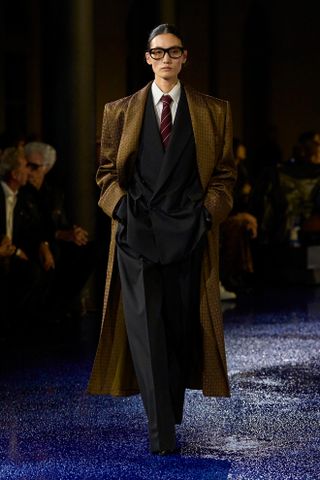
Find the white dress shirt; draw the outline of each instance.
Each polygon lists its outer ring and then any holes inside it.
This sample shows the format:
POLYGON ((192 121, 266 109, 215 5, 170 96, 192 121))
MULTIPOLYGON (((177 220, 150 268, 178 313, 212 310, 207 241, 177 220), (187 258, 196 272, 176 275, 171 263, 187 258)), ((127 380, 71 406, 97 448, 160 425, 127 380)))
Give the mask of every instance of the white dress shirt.
POLYGON ((1 181, 1 185, 3 189, 5 197, 6 215, 6 235, 11 239, 12 239, 13 233, 13 227, 14 209, 16 204, 17 198, 17 192, 12 191, 8 185, 5 182, 1 181))
POLYGON ((173 126, 181 93, 181 85, 179 80, 175 85, 171 90, 171 91, 166 93, 162 92, 160 88, 156 84, 154 80, 151 87, 153 99, 155 111, 159 127, 160 129, 160 123, 161 115, 163 107, 163 103, 161 99, 163 95, 170 95, 172 101, 170 107, 171 109, 172 123, 173 126))

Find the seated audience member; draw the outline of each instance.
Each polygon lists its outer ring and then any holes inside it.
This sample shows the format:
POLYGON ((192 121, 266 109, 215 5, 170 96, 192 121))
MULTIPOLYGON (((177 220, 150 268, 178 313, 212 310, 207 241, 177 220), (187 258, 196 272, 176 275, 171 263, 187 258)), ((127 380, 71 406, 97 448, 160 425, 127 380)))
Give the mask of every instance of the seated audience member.
POLYGON ((23 149, 12 147, 4 150, 0 162, 0 175, 1 179, 0 194, 0 296, 2 321, 5 322, 4 328, 14 330, 17 325, 21 327, 35 313, 38 306, 38 296, 41 283, 41 267, 39 263, 39 254, 42 253, 42 258, 46 258, 46 246, 42 244, 40 232, 41 228, 32 208, 21 191, 28 179, 29 171, 23 149))
POLYGON ((30 142, 24 148, 30 171, 28 185, 24 188, 29 199, 37 208, 41 215, 43 228, 43 235, 53 255, 55 267, 52 273, 46 299, 46 307, 53 312, 56 320, 61 320, 60 316, 69 313, 81 292, 93 268, 94 262, 94 252, 93 243, 88 241, 88 232, 80 226, 71 224, 67 217, 64 202, 64 196, 60 189, 47 182, 46 175, 52 168, 56 160, 56 152, 53 147, 41 142, 30 142))
POLYGON ((269 177, 265 176, 263 182, 257 185, 257 189, 255 206, 260 225, 259 236, 264 245, 273 246, 282 246, 289 245, 298 246, 302 244, 318 243, 320 239, 319 224, 320 170, 320 144, 316 140, 316 133, 311 135, 306 135, 300 137, 299 149, 295 148, 293 159, 279 166, 275 172, 269 177))
POLYGON ((305 163, 305 158, 307 154, 308 145, 312 144, 313 141, 317 144, 320 144, 320 133, 315 131, 306 131, 299 136, 297 144, 293 148, 292 154, 289 160, 289 163, 305 163))
POLYGON ((238 170, 238 175, 234 191, 234 204, 232 212, 227 219, 221 226, 221 276, 223 285, 232 291, 239 292, 246 292, 252 287, 252 276, 254 272, 254 268, 251 241, 257 237, 257 219, 249 211, 249 200, 251 193, 252 187, 247 170, 245 166, 246 154, 246 148, 243 143, 236 139, 234 141, 234 154, 238 170))
POLYGON ((252 183, 249 174, 247 166, 247 151, 246 146, 239 140, 241 139, 234 138, 233 143, 233 148, 234 156, 237 167, 237 178, 236 183, 234 189, 234 202, 233 211, 247 211, 249 203, 250 196, 252 189, 252 183))
POLYGON ((283 188, 286 199, 286 208, 287 220, 286 225, 287 231, 290 230, 289 237, 289 241, 293 241, 295 235, 297 244, 310 245, 320 243, 320 135, 314 132, 312 139, 306 140, 303 145, 303 152, 299 163, 293 166, 280 174, 280 184, 283 188), (289 181, 285 176, 289 175, 289 181))

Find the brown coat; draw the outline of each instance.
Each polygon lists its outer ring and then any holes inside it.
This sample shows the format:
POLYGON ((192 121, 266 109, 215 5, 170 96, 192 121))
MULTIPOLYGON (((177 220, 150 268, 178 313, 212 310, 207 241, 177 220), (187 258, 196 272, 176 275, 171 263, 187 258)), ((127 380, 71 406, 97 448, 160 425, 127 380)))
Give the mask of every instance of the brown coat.
MULTIPOLYGON (((200 317, 203 333, 203 351, 198 353, 203 356, 203 370, 201 376, 189 387, 203 390, 205 396, 229 396, 229 391, 219 290, 219 225, 227 216, 232 206, 232 191, 236 175, 236 169, 232 153, 232 120, 228 102, 213 98, 198 92, 188 86, 184 86, 190 112, 195 140, 198 166, 201 183, 205 192, 204 205, 212 215, 212 226, 208 234, 208 244, 203 257, 201 281, 200 317)), ((128 97, 106 104, 104 114, 101 144, 101 161, 96 180, 101 188, 99 205, 110 218, 115 207, 122 196, 126 194, 136 158, 146 101, 151 83, 143 89, 128 97)), ((101 334, 88 390, 94 394, 128 395, 138 393, 138 389, 128 345, 124 319, 119 276, 115 259, 115 237, 117 222, 112 219, 112 227, 101 334)))

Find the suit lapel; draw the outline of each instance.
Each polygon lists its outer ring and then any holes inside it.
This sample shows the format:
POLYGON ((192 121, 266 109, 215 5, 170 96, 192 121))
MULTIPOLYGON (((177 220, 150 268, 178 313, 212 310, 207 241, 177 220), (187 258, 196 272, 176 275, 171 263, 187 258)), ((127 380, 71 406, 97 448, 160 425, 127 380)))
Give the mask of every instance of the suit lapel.
POLYGON ((160 131, 156 116, 151 89, 149 92, 145 112, 145 116, 144 127, 148 140, 152 146, 153 154, 156 158, 155 158, 158 163, 159 161, 159 171, 163 162, 164 153, 163 152, 163 147, 161 139, 160 131))
POLYGON ((182 152, 188 140, 192 134, 192 130, 186 97, 182 88, 181 95, 174 124, 172 129, 171 138, 167 150, 164 155, 162 166, 154 192, 155 195, 166 182, 166 181, 172 172, 180 158, 182 152))
POLYGON ((184 86, 190 113, 192 126, 195 139, 197 161, 200 179, 203 189, 206 190, 206 187, 212 174, 212 163, 215 158, 215 142, 216 128, 212 117, 212 113, 208 107, 203 96, 198 95, 191 87, 184 86))

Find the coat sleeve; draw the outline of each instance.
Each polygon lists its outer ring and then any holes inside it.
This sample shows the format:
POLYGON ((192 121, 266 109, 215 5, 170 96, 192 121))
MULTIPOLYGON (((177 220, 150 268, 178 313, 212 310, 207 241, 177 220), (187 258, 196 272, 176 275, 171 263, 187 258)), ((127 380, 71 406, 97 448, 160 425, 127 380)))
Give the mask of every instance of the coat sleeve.
POLYGON ((232 120, 229 102, 225 102, 225 113, 221 131, 222 145, 220 149, 218 158, 207 188, 204 200, 204 205, 210 214, 213 227, 216 226, 226 219, 233 205, 233 189, 236 178, 236 167, 233 154, 233 145, 232 147, 233 137, 232 120))
POLYGON ((126 193, 125 189, 120 186, 119 179, 119 173, 117 167, 117 155, 122 132, 124 114, 123 109, 117 108, 117 102, 106 104, 104 112, 101 141, 100 163, 96 177, 97 183, 101 190, 100 198, 98 204, 108 216, 112 217, 121 199, 126 193))

